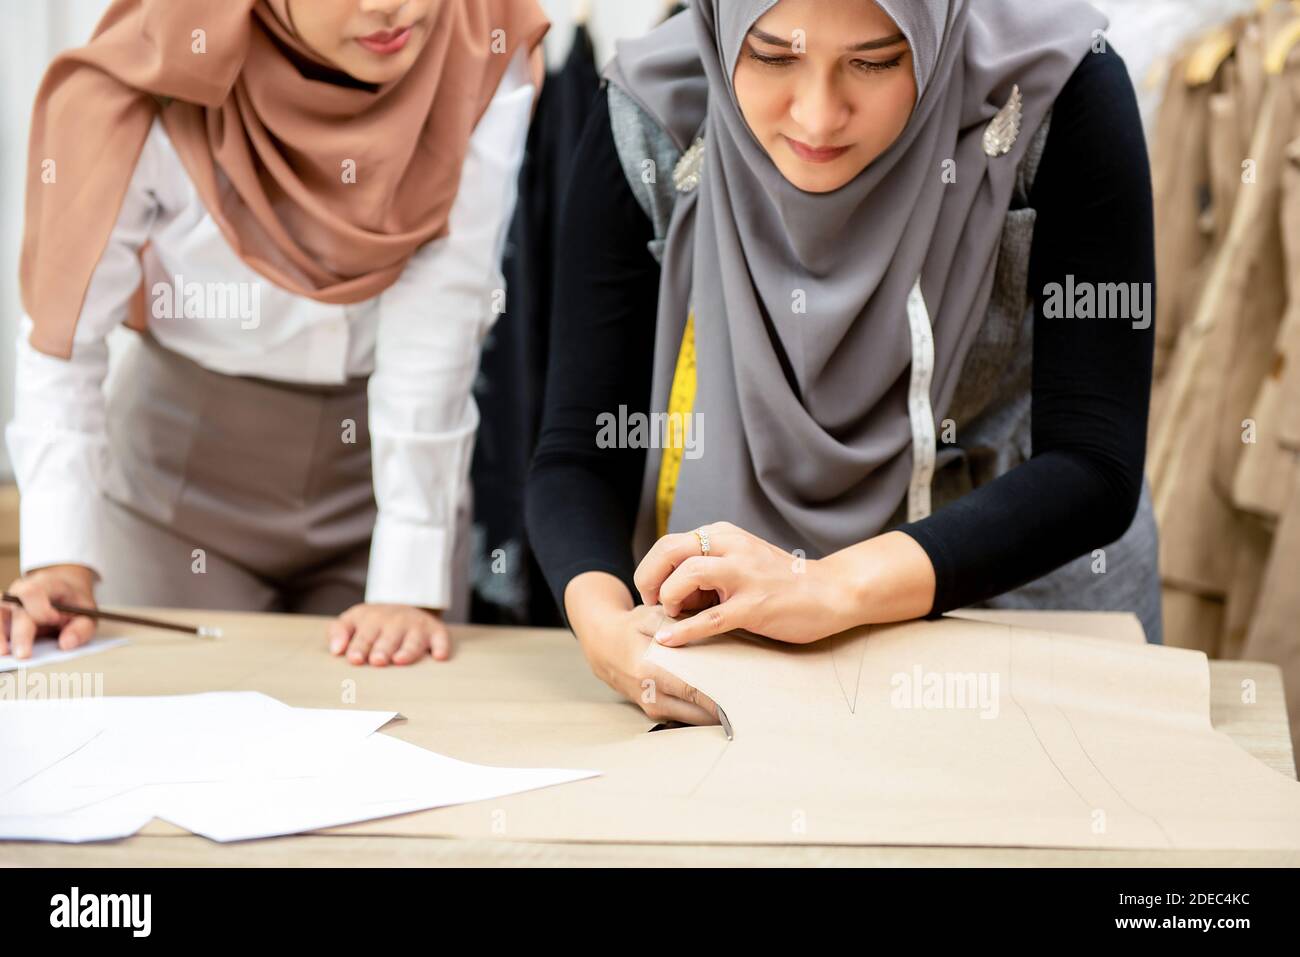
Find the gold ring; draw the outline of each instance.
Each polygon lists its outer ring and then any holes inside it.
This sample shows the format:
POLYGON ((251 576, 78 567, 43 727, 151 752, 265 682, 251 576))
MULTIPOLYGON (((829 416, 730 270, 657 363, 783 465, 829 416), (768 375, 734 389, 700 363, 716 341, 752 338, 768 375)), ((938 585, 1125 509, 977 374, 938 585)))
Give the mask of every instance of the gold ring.
POLYGON ((711 546, 708 534, 703 527, 693 530, 699 542, 702 555, 709 556, 711 546))

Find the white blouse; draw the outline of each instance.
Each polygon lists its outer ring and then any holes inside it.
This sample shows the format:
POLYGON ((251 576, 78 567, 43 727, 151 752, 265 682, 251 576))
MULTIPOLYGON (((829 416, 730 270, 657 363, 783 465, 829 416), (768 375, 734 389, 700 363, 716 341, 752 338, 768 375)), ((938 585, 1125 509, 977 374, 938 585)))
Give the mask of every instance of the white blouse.
POLYGON ((104 382, 108 369, 107 335, 127 318, 130 298, 144 278, 148 294, 158 282, 174 288, 190 282, 238 284, 244 300, 233 299, 221 318, 184 318, 180 305, 146 301, 150 330, 163 345, 217 372, 302 383, 333 384, 367 374, 373 481, 378 513, 371 548, 365 600, 445 608, 450 604, 456 509, 468 480, 478 413, 471 391, 483 340, 500 310, 504 286, 499 264, 515 199, 534 95, 526 50, 517 53, 470 141, 458 193, 450 212, 450 235, 422 246, 394 285, 368 301, 349 305, 324 304, 286 291, 260 276, 236 256, 199 198, 161 122, 153 124, 127 192, 116 226, 90 283, 69 360, 51 357, 30 346, 31 319, 23 317, 17 347, 15 417, 5 432, 21 495, 21 568, 28 570, 62 562, 87 565, 98 573, 108 562, 99 525, 110 452, 106 436, 104 382))

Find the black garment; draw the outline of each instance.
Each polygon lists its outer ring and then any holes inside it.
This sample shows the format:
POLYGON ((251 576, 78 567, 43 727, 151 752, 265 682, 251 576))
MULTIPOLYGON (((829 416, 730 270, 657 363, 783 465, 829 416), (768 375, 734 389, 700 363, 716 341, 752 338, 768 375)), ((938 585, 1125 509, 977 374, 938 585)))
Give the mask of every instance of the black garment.
MULTIPOLYGON (((1042 309, 1049 283, 1152 283, 1154 289, 1154 237, 1149 165, 1135 95, 1122 59, 1110 51, 1086 56, 1056 100, 1047 144, 1029 199, 1038 214, 1027 280, 1035 302, 1032 390, 1032 459, 921 521, 901 527, 924 547, 936 570, 937 588, 931 615, 972 604, 1017 587, 1123 535, 1134 517, 1142 485, 1154 335, 1153 328, 1134 329, 1129 319, 1045 318, 1042 309)), ((624 177, 612 139, 608 109, 602 92, 580 143, 563 213, 562 248, 543 426, 527 489, 527 525, 559 607, 568 581, 584 571, 603 570, 621 577, 635 596, 631 542, 646 455, 644 449, 598 449, 596 416, 627 405, 629 412, 648 410, 660 269, 646 248, 653 231, 624 177)))
POLYGON ((560 622, 528 543, 524 519, 524 486, 541 419, 552 291, 558 245, 559 206, 579 135, 585 126, 599 82, 591 40, 585 28, 578 27, 565 65, 548 75, 530 129, 520 177, 518 201, 508 237, 503 266, 508 296, 506 311, 497 320, 484 347, 474 393, 481 417, 471 470, 475 502, 471 620, 478 623, 552 625, 560 622))

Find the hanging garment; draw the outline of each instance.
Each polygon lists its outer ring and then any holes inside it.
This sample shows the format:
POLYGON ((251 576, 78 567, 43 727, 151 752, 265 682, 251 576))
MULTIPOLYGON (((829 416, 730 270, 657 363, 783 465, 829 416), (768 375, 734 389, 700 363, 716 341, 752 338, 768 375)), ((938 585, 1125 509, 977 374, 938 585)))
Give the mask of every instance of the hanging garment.
POLYGON ((1286 262, 1284 273, 1288 308, 1280 326, 1249 417, 1254 431, 1243 449, 1233 482, 1232 497, 1238 508, 1275 522, 1286 508, 1293 482, 1291 473, 1295 466, 1294 450, 1300 443, 1300 426, 1293 437, 1288 432, 1287 426, 1300 422, 1294 412, 1300 393, 1287 394, 1292 383, 1300 387, 1300 273, 1300 138, 1287 147, 1286 163, 1282 176, 1281 230, 1286 262))
POLYGON ((1162 619, 1164 624, 1165 643, 1175 647, 1200 651, 1212 657, 1219 657, 1218 649, 1223 627, 1225 611, 1225 601, 1219 597, 1208 597, 1165 583, 1161 590, 1162 619))
MULTIPOLYGON (((1289 239, 1292 268, 1289 275, 1294 285, 1294 295, 1290 313, 1291 321, 1285 324, 1279 335, 1279 345, 1274 367, 1281 379, 1279 406, 1283 413, 1279 418, 1278 441, 1283 448, 1293 452, 1300 452, 1300 135, 1287 148, 1287 166, 1284 174, 1287 184, 1287 201, 1284 207, 1285 231, 1289 239)), ((1293 81, 1300 87, 1300 70, 1293 74, 1293 81)), ((1290 467, 1296 467, 1293 460, 1290 467)))
POLYGON ((1200 214, 1208 190, 1209 170, 1205 146, 1210 90, 1208 86, 1189 87, 1184 80, 1186 57, 1179 58, 1172 64, 1152 144, 1152 165, 1158 286, 1161 292, 1156 304, 1154 385, 1151 415, 1153 425, 1160 420, 1162 386, 1180 330, 1186 325, 1193 311, 1199 286, 1196 280, 1197 267, 1208 253, 1209 243, 1200 226, 1200 214))
POLYGON ((1296 630, 1300 617, 1300 590, 1297 586, 1297 571, 1300 567, 1300 468, 1292 472, 1295 479, 1286 509, 1279 523, 1272 551, 1261 587, 1261 597, 1242 651, 1244 659, 1275 663, 1282 668, 1293 746, 1300 754, 1300 633, 1296 630))
MULTIPOLYGON (((1216 414, 1214 459, 1210 480, 1217 497, 1228 503, 1234 511, 1235 545, 1232 572, 1227 584, 1224 622, 1218 650, 1220 658, 1239 658, 1260 592, 1262 579, 1272 543, 1273 522, 1243 511, 1233 497, 1236 474, 1244 457, 1259 448, 1259 420, 1251 416, 1274 359, 1275 344, 1287 301, 1286 265, 1278 203, 1264 222, 1259 251, 1240 305, 1232 318, 1225 378, 1216 414)), ((1232 155, 1233 137, 1228 135, 1225 122, 1224 134, 1211 152, 1224 157, 1218 179, 1239 182, 1241 191, 1258 188, 1258 160, 1232 155)), ((1278 197, 1283 196, 1282 148, 1268 158, 1278 197)), ((1300 120, 1290 89, 1283 99, 1290 101, 1290 119, 1293 129, 1300 120)), ((1242 52, 1257 45, 1246 37, 1238 47, 1242 52)))
MULTIPOLYGON (((1216 454, 1228 440, 1241 444, 1242 425, 1254 398, 1242 400, 1242 375, 1234 364, 1246 364, 1258 383, 1262 349, 1239 349, 1240 340, 1259 331, 1246 326, 1243 316, 1253 310, 1273 314, 1261 322, 1275 330, 1280 295, 1260 280, 1270 277, 1280 286, 1280 233, 1276 224, 1281 185, 1279 164, 1263 161, 1257 167, 1257 180, 1241 192, 1222 250, 1214 264, 1194 319, 1182 332, 1162 415, 1153 435, 1151 462, 1157 515, 1161 526, 1161 568, 1166 581, 1211 597, 1226 595, 1233 575, 1235 542, 1242 536, 1230 498, 1231 477, 1216 483, 1216 454)), ((1294 110, 1287 78, 1271 76, 1250 154, 1262 158, 1279 157, 1292 129, 1294 110)), ((1268 343, 1276 336, 1266 331, 1268 343)))
MULTIPOLYGON (((1204 99, 1205 123, 1191 121, 1188 104, 1195 95, 1176 75, 1158 128, 1164 140, 1156 145, 1166 176, 1177 178, 1171 149, 1175 144, 1193 157, 1205 152, 1203 190, 1193 199, 1164 187, 1160 222, 1186 225, 1194 212, 1206 252, 1197 275, 1185 275, 1178 305, 1193 307, 1177 328, 1164 330, 1160 341, 1169 348, 1154 404, 1149 464, 1161 527, 1164 608, 1170 642, 1224 657, 1249 656, 1261 609, 1276 603, 1278 553, 1285 545, 1274 534, 1278 518, 1289 508, 1297 465, 1286 442, 1300 395, 1289 396, 1288 344, 1295 338, 1300 241, 1289 146, 1300 131, 1300 69, 1265 70, 1268 54, 1295 21, 1294 11, 1280 3, 1237 25, 1232 58, 1220 65, 1204 99), (1180 130, 1200 129, 1204 144, 1178 138, 1180 130)), ((1162 238, 1167 250, 1188 238, 1172 233, 1162 238)))
POLYGON ((503 264, 507 293, 505 308, 485 343, 475 394, 481 417, 471 474, 476 506, 473 531, 473 595, 471 619, 480 623, 559 625, 558 614, 526 539, 523 498, 527 472, 539 430, 549 343, 552 279, 558 248, 559 201, 572 170, 571 156, 599 86, 591 37, 585 27, 578 26, 564 66, 548 75, 530 130, 525 161, 519 178, 519 197, 503 264))
MULTIPOLYGON (((1295 138, 1285 150, 1283 228, 1287 246, 1292 297, 1288 314, 1278 338, 1274 362, 1264 386, 1277 396, 1271 406, 1260 412, 1262 427, 1267 420, 1267 433, 1277 437, 1272 449, 1253 450, 1244 458, 1240 486, 1249 482, 1247 466, 1271 462, 1274 471, 1261 482, 1268 506, 1278 505, 1280 515, 1254 613, 1242 651, 1243 658, 1273 662, 1282 667, 1294 748, 1300 753, 1300 631, 1296 630, 1300 615, 1300 451, 1300 227, 1300 137, 1295 138), (1286 477, 1290 479, 1290 488, 1278 488, 1286 477)), ((1292 80, 1300 86, 1300 71, 1292 71, 1292 80)))

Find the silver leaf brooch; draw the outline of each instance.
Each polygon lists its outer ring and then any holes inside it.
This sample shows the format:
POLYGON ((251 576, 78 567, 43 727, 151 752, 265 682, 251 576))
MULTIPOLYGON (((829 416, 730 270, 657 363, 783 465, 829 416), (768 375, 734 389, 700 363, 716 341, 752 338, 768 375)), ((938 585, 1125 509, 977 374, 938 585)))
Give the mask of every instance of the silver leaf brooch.
POLYGON ((682 154, 673 171, 673 181, 677 190, 684 193, 691 192, 699 186, 703 167, 703 158, 705 146, 703 138, 697 138, 691 146, 682 154))
POLYGON ((1018 86, 1014 84, 1009 100, 997 113, 989 123, 983 135, 983 149, 988 156, 993 157, 1004 155, 1009 152, 1019 135, 1022 118, 1022 96, 1018 86))

